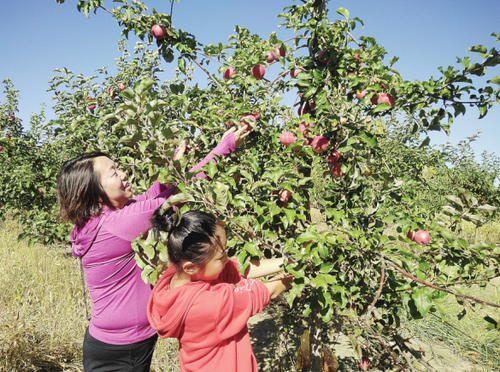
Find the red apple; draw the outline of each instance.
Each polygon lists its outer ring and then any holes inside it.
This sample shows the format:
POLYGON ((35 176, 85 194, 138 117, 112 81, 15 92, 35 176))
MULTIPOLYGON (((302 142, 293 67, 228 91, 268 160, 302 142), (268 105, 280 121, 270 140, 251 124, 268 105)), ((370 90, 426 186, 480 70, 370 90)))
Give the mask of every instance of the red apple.
POLYGON ((156 24, 152 26, 151 30, 154 37, 159 40, 163 40, 165 38, 166 34, 166 30, 164 26, 157 24, 156 24))
POLYGON ((3 148, 0 144, 0 153, 3 149, 3 148))
POLYGON ((304 115, 308 113, 307 107, 299 107, 298 110, 298 115, 300 116, 304 115))
POLYGON ((118 84, 118 88, 123 91, 124 89, 125 91, 126 87, 124 83, 121 82, 118 84))
POLYGON ((96 107, 96 103, 95 105, 94 100, 91 96, 87 96, 86 100, 90 103, 91 103, 91 104, 87 106, 89 110, 93 111, 96 107))
POLYGON ((261 116, 260 113, 257 112, 252 114, 257 121, 260 117, 261 116))
POLYGON ((377 104, 384 103, 384 102, 389 103, 391 107, 393 107, 395 102, 395 98, 390 95, 391 94, 385 93, 381 95, 380 95, 378 99, 377 100, 377 104))
MULTIPOLYGON (((286 52, 284 48, 280 47, 275 47, 276 52, 276 56, 283 57, 283 59, 286 55, 286 52)), ((279 58, 276 58, 276 60, 279 60, 279 58)))
POLYGON ((340 157, 340 153, 338 151, 334 151, 327 159, 328 159, 328 163, 329 165, 333 165, 337 163, 340 157))
POLYGON ((375 94, 371 99, 372 104, 376 104, 374 105, 378 104, 379 94, 375 94))
POLYGON ((324 150, 328 147, 328 139, 323 136, 317 136, 315 137, 314 137, 311 143, 313 150, 314 151, 318 153, 322 152, 324 150))
POLYGON ((368 92, 366 89, 364 91, 363 89, 360 93, 359 90, 357 94, 356 93, 356 98, 359 100, 363 98, 368 92))
POLYGON ((329 52, 325 50, 323 50, 319 52, 318 58, 319 62, 323 64, 327 64, 327 63, 331 62, 331 58, 329 52))
POLYGON ((259 80, 263 78, 265 74, 265 66, 260 64, 255 66, 251 69, 251 75, 257 80, 259 80))
POLYGON ((287 131, 281 134, 279 138, 281 143, 287 147, 292 143, 294 143, 296 140, 295 136, 291 133, 291 132, 287 131))
POLYGON ((14 116, 13 115, 9 115, 11 116, 8 116, 8 121, 10 122, 14 120, 14 116))
POLYGON ((406 236, 411 240, 413 241, 415 236, 415 232, 413 231, 411 231, 410 227, 406 233, 406 236))
POLYGON ((225 128, 231 128, 229 127, 234 126, 234 123, 233 122, 226 122, 223 124, 227 127, 225 128))
POLYGON ((223 73, 223 76, 225 80, 229 80, 232 76, 236 74, 236 72, 233 67, 229 66, 223 73))
POLYGON ((253 128, 252 124, 255 124, 257 120, 256 120, 255 116, 251 114, 246 114, 248 115, 244 115, 240 120, 240 123, 242 126, 247 125, 247 131, 251 131, 253 128))
POLYGON ((337 163, 334 164, 331 170, 333 176, 338 177, 342 177, 344 176, 341 170, 341 168, 342 164, 337 162, 337 163))
POLYGON ((353 56, 359 63, 361 59, 360 58, 358 54, 356 53, 354 53, 353 56))
POLYGON ((309 107, 309 108, 313 109, 317 106, 316 105, 314 101, 311 101, 308 103, 309 107))
POLYGON ((283 202, 287 202, 288 200, 293 194, 291 191, 287 190, 283 190, 279 195, 279 200, 283 202))
POLYGON ((423 230, 418 230, 420 231, 416 231, 414 235, 414 239, 413 239, 417 244, 422 246, 428 244, 430 240, 430 235, 427 231, 423 230))
POLYGON ((272 63, 278 59, 275 52, 273 51, 268 51, 266 60, 268 63, 272 63))
POLYGON ((37 192, 42 195, 44 194, 43 190, 40 188, 38 188, 37 192))
POLYGON ((300 72, 304 71, 303 70, 299 68, 296 68, 290 72, 290 76, 293 78, 296 78, 300 72))

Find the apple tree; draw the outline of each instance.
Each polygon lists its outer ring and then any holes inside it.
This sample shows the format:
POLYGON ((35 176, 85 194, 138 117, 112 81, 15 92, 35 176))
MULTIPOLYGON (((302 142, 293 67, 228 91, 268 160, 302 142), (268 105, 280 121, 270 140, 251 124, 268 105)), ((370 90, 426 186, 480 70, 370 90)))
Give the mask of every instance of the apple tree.
MULTIPOLYGON (((315 0, 288 7, 279 15, 280 27, 292 33, 288 40, 280 40, 274 31, 265 39, 238 25, 226 43, 201 45, 191 33, 172 28, 170 15, 151 9, 139 1, 116 0, 120 5, 108 11, 101 0, 78 1, 78 8, 86 15, 103 8, 121 25, 125 36, 132 32, 145 43, 138 43, 131 62, 124 43, 119 44, 123 55, 117 75, 111 76, 102 68, 100 84, 96 76, 87 78, 62 68, 50 84, 55 96, 56 118, 46 127, 65 144, 69 157, 80 151, 99 150, 108 152, 131 173, 139 192, 155 180, 178 185, 180 201, 190 201, 182 208, 201 208, 213 212, 226 222, 229 251, 244 268, 252 257, 288 256, 284 269, 296 277, 287 297, 291 316, 309 320, 311 350, 310 365, 300 366, 318 372, 322 367, 322 333, 334 319, 357 336, 371 337, 379 342, 368 347, 357 346, 362 369, 369 360, 382 366, 389 361, 405 369, 408 346, 397 333, 402 316, 421 317, 430 311, 443 311, 444 297, 453 296, 461 301, 486 302, 460 293, 455 285, 482 282, 498 274, 498 249, 490 244, 471 242, 455 237, 436 217, 436 205, 413 205, 412 185, 419 183, 419 178, 406 178, 400 155, 418 141, 418 147, 427 148, 429 131, 450 131, 454 117, 465 114, 467 105, 476 106, 482 118, 495 102, 500 102, 499 77, 494 77, 484 86, 474 87, 473 77, 484 75, 500 62, 497 49, 475 46, 468 49, 473 55, 459 59, 460 68, 441 68, 442 78, 423 81, 405 81, 395 68, 397 57, 385 62, 386 50, 371 37, 354 38, 352 31, 363 22, 341 7, 337 11, 338 19, 330 20, 326 0, 315 0), (204 170, 209 179, 195 178, 188 169, 206 154, 229 127, 245 125, 251 132, 243 147, 227 158, 206 164, 204 170), (159 82, 160 57, 167 63, 176 61, 173 80, 159 82), (179 140, 188 140, 190 151, 178 161, 171 160, 179 140), (194 73, 206 74, 207 86, 189 85, 194 73), (392 153, 384 147, 387 135, 403 151, 392 153), (416 230, 429 232, 430 240, 417 238, 416 230), (297 97, 293 105, 282 102, 285 95, 297 97), (404 123, 396 133, 395 121, 404 123)), ((137 263, 143 268, 144 279, 155 283, 159 259, 165 259, 165 246, 149 237, 135 241, 137 263)), ((493 212, 494 208, 487 204, 474 206, 476 214, 493 212)), ((420 174, 426 169, 420 165, 413 170, 420 174)))

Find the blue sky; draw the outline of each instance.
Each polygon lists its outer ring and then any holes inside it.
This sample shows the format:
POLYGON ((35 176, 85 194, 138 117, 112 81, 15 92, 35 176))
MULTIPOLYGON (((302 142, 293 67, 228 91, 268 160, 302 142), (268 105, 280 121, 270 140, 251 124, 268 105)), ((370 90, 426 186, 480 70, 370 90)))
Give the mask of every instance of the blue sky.
MULTIPOLYGON (((120 28, 109 14, 99 11, 88 19, 76 9, 77 0, 68 0, 60 6, 53 0, 1 0, 0 7, 0 80, 11 78, 16 89, 21 89, 20 111, 18 115, 27 126, 31 112, 39 112, 42 102, 47 103, 47 115, 51 117, 51 94, 46 92, 54 69, 64 67, 87 76, 93 75, 96 69, 107 65, 111 74, 118 54, 116 42, 120 39, 120 28)), ((467 1, 463 0, 421 0, 417 1, 359 0, 333 1, 329 2, 330 20, 341 18, 335 11, 339 6, 348 9, 351 17, 359 17, 364 23, 364 28, 358 26, 354 32, 355 36, 372 36, 388 50, 388 57, 397 56, 401 59, 395 66, 406 80, 425 80, 432 76, 441 77, 438 66, 457 68, 456 57, 475 56, 465 50, 470 46, 479 44, 500 49, 500 45, 490 36, 492 32, 500 33, 500 2, 496 0, 467 1)), ((264 38, 277 29, 279 21, 275 17, 284 7, 299 3, 292 0, 182 0, 174 4, 173 17, 174 26, 196 35, 197 39, 204 44, 223 42, 233 33, 235 24, 244 27, 264 38)), ((500 156, 500 150, 497 144, 500 137, 500 107, 495 106, 484 119, 478 120, 477 110, 471 107, 466 116, 455 120, 450 138, 443 134, 432 135, 432 145, 449 141, 454 144, 481 129, 483 133, 473 146, 477 156, 484 150, 500 156)), ((170 13, 170 3, 166 0, 146 0, 147 7, 170 13)), ((171 78, 173 66, 165 63, 161 67, 166 71, 159 76, 163 80, 171 78)), ((500 66, 496 67, 486 78, 491 78, 500 74, 500 66)), ((288 35, 278 30, 278 36, 283 39, 288 35)), ((114 3, 108 0, 104 3, 111 9, 114 3)), ((5 101, 2 94, 0 101, 5 101)))

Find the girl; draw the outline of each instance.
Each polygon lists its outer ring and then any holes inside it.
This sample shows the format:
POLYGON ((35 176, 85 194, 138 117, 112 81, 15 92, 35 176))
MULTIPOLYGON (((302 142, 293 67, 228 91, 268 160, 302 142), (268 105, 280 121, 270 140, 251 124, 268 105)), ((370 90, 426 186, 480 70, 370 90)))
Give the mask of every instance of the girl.
POLYGON ((148 319, 161 338, 173 337, 179 339, 179 355, 181 371, 212 372, 257 372, 257 364, 251 346, 247 325, 247 320, 268 305, 271 299, 276 297, 291 285, 294 278, 286 274, 266 283, 262 283, 252 279, 278 272, 284 259, 272 259, 252 262, 243 277, 239 272, 236 261, 229 260, 226 254, 226 236, 224 230, 213 215, 199 211, 190 211, 181 216, 169 209, 162 216, 158 210, 152 220, 153 231, 158 240, 161 230, 168 233, 167 249, 171 265, 160 278, 154 288, 148 303, 148 319))
MULTIPOLYGON (((141 279, 141 271, 135 262, 131 241, 150 230, 150 219, 156 209, 175 192, 175 187, 155 182, 145 194, 134 197, 124 174, 108 156, 102 153, 95 152, 82 154, 64 163, 58 178, 58 198, 61 220, 76 223, 71 235, 73 255, 81 259, 92 304, 92 313, 89 326, 86 331, 83 346, 83 363, 85 371, 149 371, 154 348, 157 338, 156 332, 150 327, 146 314, 146 305, 152 288, 141 279)), ((226 132, 220 144, 200 163, 191 170, 199 169, 216 155, 227 155, 241 145, 243 140, 248 134, 246 127, 226 132)), ((184 142, 176 153, 175 160, 183 155, 186 147, 184 142)), ((201 171, 197 176, 206 177, 201 171)))

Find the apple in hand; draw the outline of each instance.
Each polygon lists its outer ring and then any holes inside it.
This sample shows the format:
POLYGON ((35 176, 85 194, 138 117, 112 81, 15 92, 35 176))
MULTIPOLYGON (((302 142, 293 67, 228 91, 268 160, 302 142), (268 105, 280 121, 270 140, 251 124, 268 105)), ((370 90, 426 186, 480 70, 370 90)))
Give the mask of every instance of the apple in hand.
POLYGON ((166 34, 166 30, 164 26, 158 24, 154 24, 156 25, 153 25, 151 30, 154 37, 158 40, 162 40, 165 38, 166 34))
POLYGON ((320 135, 313 138, 311 145, 314 151, 318 153, 322 152, 324 150, 328 147, 328 141, 325 137, 320 135))
POLYGON ((259 80, 263 78, 265 74, 265 66, 260 64, 255 66, 251 69, 251 75, 257 80, 259 80))
POLYGON ((246 131, 251 131, 253 128, 252 124, 256 124, 257 120, 253 114, 246 114, 248 115, 244 115, 240 120, 240 124, 243 126, 247 125, 247 127, 246 131))
POLYGON ((229 66, 223 73, 223 76, 225 80, 229 80, 232 76, 236 74, 236 72, 233 67, 229 66))
POLYGON ((296 140, 295 136, 290 132, 288 131, 286 131, 282 133, 279 138, 281 143, 287 147, 292 143, 294 143, 296 140))
POLYGON ((428 244, 430 240, 430 235, 427 231, 423 230, 419 230, 414 233, 414 239, 413 239, 417 244, 422 246, 428 244))

